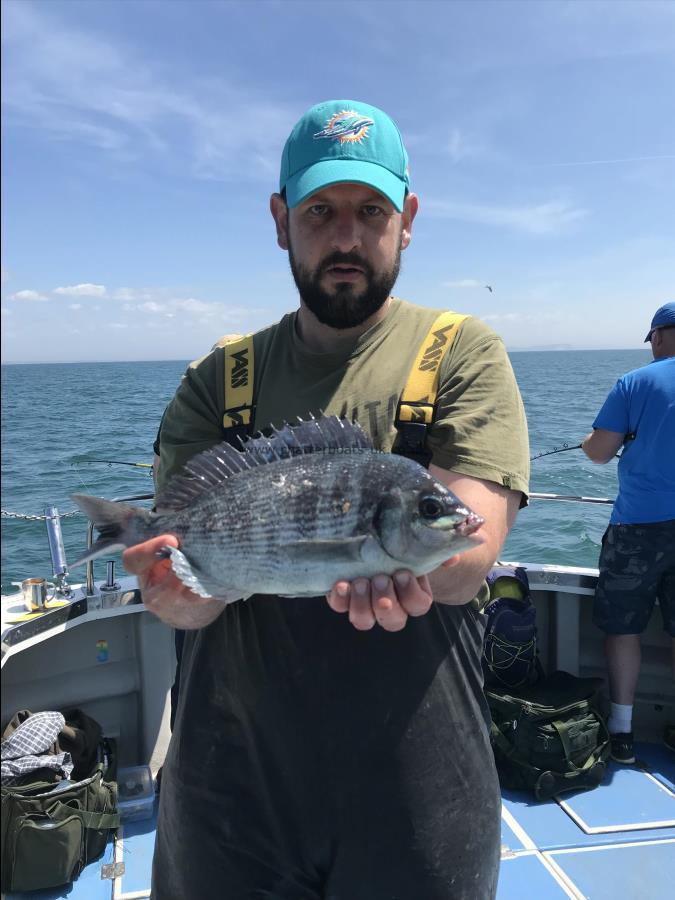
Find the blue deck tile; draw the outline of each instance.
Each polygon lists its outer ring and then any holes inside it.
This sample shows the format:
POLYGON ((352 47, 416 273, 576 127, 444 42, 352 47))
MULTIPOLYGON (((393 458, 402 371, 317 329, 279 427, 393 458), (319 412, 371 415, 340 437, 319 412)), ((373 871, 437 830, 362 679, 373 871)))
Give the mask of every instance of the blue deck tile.
POLYGON ((643 764, 652 775, 675 792, 675 752, 663 745, 636 742, 635 747, 636 758, 639 764, 643 764))
POLYGON ((530 852, 502 860, 500 870, 496 900, 523 900, 523 898, 537 898, 543 900, 568 900, 569 895, 556 879, 555 875, 547 868, 545 863, 540 856, 534 852, 530 852))
POLYGON ((562 798, 562 802, 584 831, 594 831, 605 834, 639 829, 675 827, 675 794, 660 782, 636 767, 618 767, 610 771, 611 786, 604 785, 594 791, 562 798))
POLYGON ((583 897, 591 897, 595 900, 616 900, 621 897, 633 900, 670 900, 673 896, 673 885, 675 881, 675 838, 666 841, 644 842, 630 846, 614 845, 567 852, 555 851, 547 855, 564 873, 583 897))
MULTIPOLYGON (((675 837, 675 828, 670 827, 616 832, 612 834, 586 834, 554 800, 539 802, 529 793, 503 790, 502 794, 504 806, 514 817, 522 829, 539 849, 548 850, 621 842, 638 841, 642 842, 660 838, 675 837)), ((581 802, 588 805, 586 815, 596 817, 605 809, 618 807, 622 801, 629 811, 635 778, 640 777, 645 787, 645 792, 654 801, 650 808, 645 809, 642 814, 648 817, 643 821, 656 821, 664 810, 663 801, 668 805, 668 794, 635 769, 617 766, 611 763, 605 781, 595 789, 587 793, 565 794, 562 799, 566 804, 574 804, 582 798, 581 802), (631 791, 623 791, 627 784, 631 784, 631 791), (629 772, 633 773, 627 778, 623 773, 629 772)), ((624 821, 638 823, 637 818, 630 819, 627 814, 624 821)))
POLYGON ((504 815, 504 807, 502 807, 501 832, 501 836, 502 854, 506 851, 511 852, 516 852, 529 849, 523 842, 520 836, 513 829, 509 821, 510 815, 504 815))
POLYGON ((154 850, 157 812, 157 800, 156 798, 152 818, 124 823, 122 829, 122 859, 125 865, 125 870, 121 880, 121 893, 126 894, 147 891, 149 896, 151 879, 152 859, 154 850))

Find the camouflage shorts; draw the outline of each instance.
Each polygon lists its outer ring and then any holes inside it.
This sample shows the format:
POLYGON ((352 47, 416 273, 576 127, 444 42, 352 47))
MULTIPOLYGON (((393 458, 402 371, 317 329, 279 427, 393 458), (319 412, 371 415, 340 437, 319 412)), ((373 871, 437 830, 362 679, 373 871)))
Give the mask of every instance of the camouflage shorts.
POLYGON ((655 603, 658 597, 665 631, 675 638, 675 520, 665 522, 629 525, 610 525, 603 537, 599 565, 600 572, 594 600, 593 622, 607 634, 641 634, 647 626, 655 603))

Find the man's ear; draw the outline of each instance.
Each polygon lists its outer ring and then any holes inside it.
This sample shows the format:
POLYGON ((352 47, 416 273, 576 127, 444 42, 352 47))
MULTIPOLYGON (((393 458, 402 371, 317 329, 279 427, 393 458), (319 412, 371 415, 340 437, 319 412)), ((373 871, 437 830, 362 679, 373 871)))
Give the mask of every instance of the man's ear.
POLYGON ((418 211, 419 203, 417 195, 410 193, 405 196, 404 206, 402 214, 402 228, 401 245, 402 249, 406 249, 412 238, 412 227, 413 221, 418 211))
POLYGON ((270 210, 275 222, 277 237, 277 242, 280 248, 288 251, 288 208, 284 199, 279 193, 273 193, 270 199, 270 210))

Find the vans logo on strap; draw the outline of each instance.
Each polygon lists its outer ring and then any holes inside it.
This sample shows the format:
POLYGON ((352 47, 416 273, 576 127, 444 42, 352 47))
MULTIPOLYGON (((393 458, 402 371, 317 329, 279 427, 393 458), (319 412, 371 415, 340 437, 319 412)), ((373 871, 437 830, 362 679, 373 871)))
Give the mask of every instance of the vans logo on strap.
POLYGON ((433 332, 434 341, 425 351, 418 368, 423 372, 434 371, 439 365, 443 355, 448 339, 449 333, 455 328, 457 323, 452 323, 444 327, 433 332))
POLYGON ((248 347, 238 352, 232 353, 232 358, 234 363, 231 375, 231 388, 234 389, 244 387, 248 385, 249 370, 248 347))

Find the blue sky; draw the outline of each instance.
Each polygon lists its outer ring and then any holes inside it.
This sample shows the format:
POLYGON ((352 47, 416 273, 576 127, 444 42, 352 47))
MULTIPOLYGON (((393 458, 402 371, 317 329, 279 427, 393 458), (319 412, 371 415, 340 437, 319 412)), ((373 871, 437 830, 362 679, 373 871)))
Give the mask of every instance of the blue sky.
POLYGON ((298 305, 285 254, 277 248, 267 202, 277 183, 279 158, 287 133, 306 108, 324 99, 359 99, 384 108, 398 123, 410 154, 412 187, 420 197, 420 211, 395 293, 419 304, 471 312, 488 321, 512 348, 640 348, 653 311, 675 293, 675 2, 341 2, 219 2, 7 0, 2 5, 3 91, 3 172, 2 354, 5 362, 192 358, 203 354, 222 333, 259 329, 298 305))

